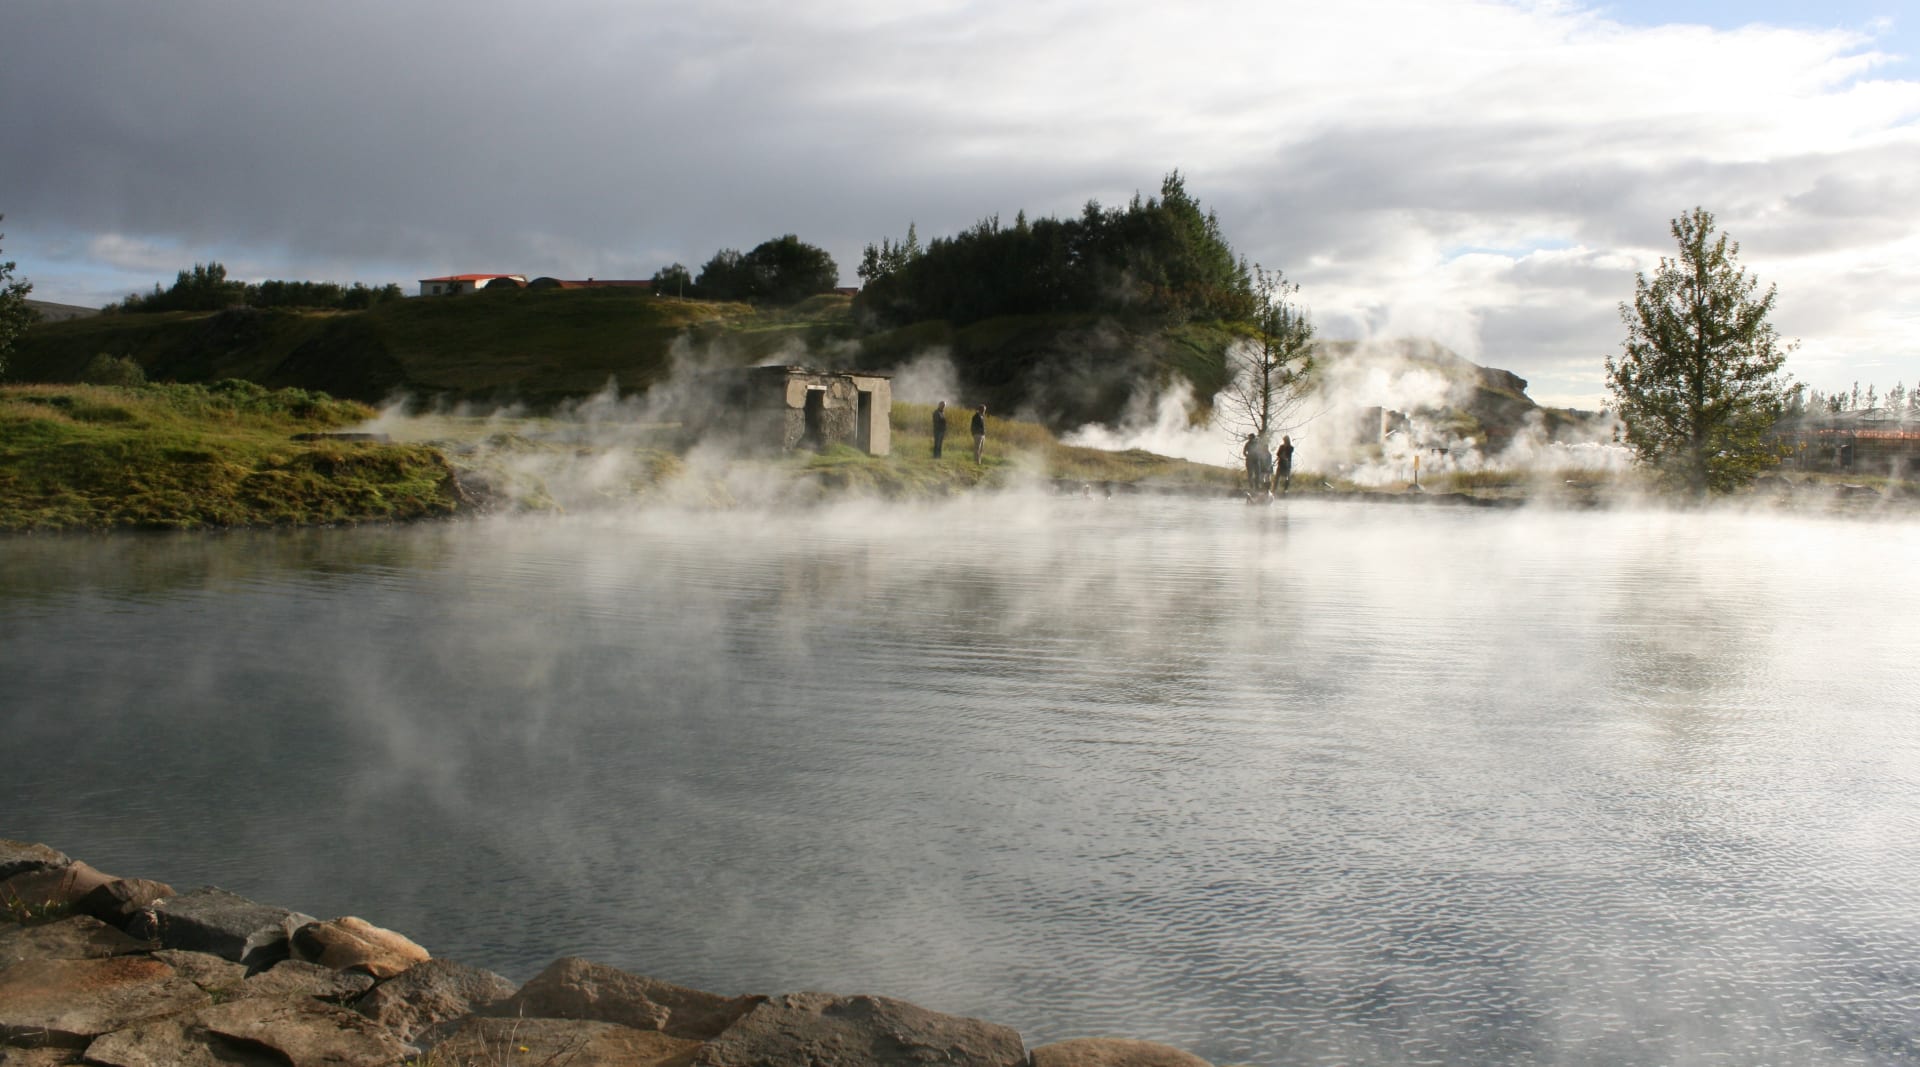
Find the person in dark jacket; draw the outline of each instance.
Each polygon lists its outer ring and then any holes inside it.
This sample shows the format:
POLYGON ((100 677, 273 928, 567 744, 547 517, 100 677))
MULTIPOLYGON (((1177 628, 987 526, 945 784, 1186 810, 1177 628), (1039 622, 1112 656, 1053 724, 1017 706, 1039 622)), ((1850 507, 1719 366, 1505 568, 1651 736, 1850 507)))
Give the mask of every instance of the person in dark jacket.
POLYGON ((1283 436, 1282 441, 1276 450, 1276 473, 1284 493, 1290 486, 1294 449, 1289 436, 1283 436))
POLYGON ((986 416, 987 408, 986 404, 980 404, 973 415, 971 422, 971 431, 974 443, 974 456, 976 465, 982 464, 986 429, 986 416))
POLYGON ((942 400, 937 403, 932 415, 932 457, 939 460, 942 456, 943 445, 947 430, 947 418, 945 410, 946 402, 942 400))

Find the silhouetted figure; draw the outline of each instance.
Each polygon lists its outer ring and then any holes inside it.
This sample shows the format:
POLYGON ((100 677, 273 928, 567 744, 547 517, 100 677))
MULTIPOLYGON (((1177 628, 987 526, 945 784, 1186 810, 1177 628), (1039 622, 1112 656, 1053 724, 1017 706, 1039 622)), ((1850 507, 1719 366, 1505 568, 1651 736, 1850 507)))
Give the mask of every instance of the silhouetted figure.
POLYGON ((939 460, 942 456, 943 445, 947 430, 947 418, 945 410, 946 405, 944 400, 937 403, 932 415, 932 457, 939 460))
POLYGON ((974 458, 977 466, 983 462, 984 443, 986 434, 986 423, 985 418, 988 407, 984 404, 980 404, 976 410, 971 421, 971 431, 974 443, 974 458))
POLYGON ((1276 450, 1276 470, 1283 492, 1290 486, 1294 449, 1289 437, 1283 435, 1282 442, 1276 450))
POLYGON ((1270 458, 1263 440, 1256 434, 1248 433, 1243 449, 1249 492, 1257 494, 1268 490, 1270 458))

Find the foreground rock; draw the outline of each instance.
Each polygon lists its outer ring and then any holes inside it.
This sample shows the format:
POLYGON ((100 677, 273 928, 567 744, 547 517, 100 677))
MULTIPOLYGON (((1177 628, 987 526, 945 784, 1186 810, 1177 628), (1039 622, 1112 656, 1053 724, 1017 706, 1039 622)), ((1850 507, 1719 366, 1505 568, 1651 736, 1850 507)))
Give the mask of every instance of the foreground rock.
POLYGON ((348 916, 324 922, 309 923, 295 930, 290 941, 296 958, 339 970, 356 970, 378 979, 391 978, 430 958, 426 950, 402 935, 372 925, 356 917, 348 916))
POLYGON ((718 1036, 764 998, 752 997, 728 998, 638 976, 574 957, 558 960, 511 997, 487 1008, 486 1015, 588 1020, 614 1023, 638 1029, 660 1031, 674 1036, 702 1042, 718 1036))
POLYGON ((163 962, 147 957, 120 957, 97 960, 28 960, 0 969, 0 1039, 22 1047, 51 1046, 84 1048, 96 1038, 158 1016, 203 1006, 211 1001, 207 993, 163 962))
POLYGON ((488 971, 445 960, 429 960, 388 981, 382 982, 352 1004, 355 1009, 411 1043, 436 1024, 462 1019, 514 995, 517 987, 505 978, 488 971))
POLYGON ((1133 1040, 1105 1038, 1081 1038, 1054 1043, 1034 1049, 1031 1059, 1032 1067, 1210 1067, 1204 1060, 1178 1049, 1156 1043, 1133 1040))
POLYGON ((260 971, 290 956, 289 940, 293 930, 315 921, 312 917, 258 903, 212 886, 162 900, 138 912, 127 928, 133 936, 155 940, 163 947, 210 953, 260 971))
POLYGON ((694 1062, 705 1067, 813 1067, 825 1063, 849 1067, 919 1067, 931 1063, 978 1065, 982 1067, 1017 1067, 1026 1063, 1024 1044, 1015 1030, 993 1024, 932 1012, 904 1002, 880 997, 803 993, 769 998, 700 1050, 694 1062))
POLYGON ((131 937, 120 930, 87 916, 77 916, 36 926, 0 926, 0 968, 27 960, 71 960, 104 958, 145 952, 151 945, 131 937))
POLYGON ((432 1062, 455 1064, 563 1064, 574 1067, 685 1067, 701 1043, 672 1037, 658 1031, 643 1030, 600 1021, 535 1018, 468 1018, 432 1050, 432 1062))
POLYGON ((491 972, 436 958, 405 937, 350 916, 324 922, 209 887, 179 896, 163 884, 106 876, 45 846, 0 840, 0 871, 55 903, 7 909, 12 922, 0 922, 0 1067, 43 1067, 79 1063, 108 1067, 392 1067, 405 1063, 664 1067, 1207 1067, 1187 1052, 1146 1042, 1102 1038, 1058 1042, 1027 1053, 1019 1034, 1008 1028, 882 997, 800 993, 772 996, 725 996, 668 983, 577 958, 558 959, 522 988, 491 972))

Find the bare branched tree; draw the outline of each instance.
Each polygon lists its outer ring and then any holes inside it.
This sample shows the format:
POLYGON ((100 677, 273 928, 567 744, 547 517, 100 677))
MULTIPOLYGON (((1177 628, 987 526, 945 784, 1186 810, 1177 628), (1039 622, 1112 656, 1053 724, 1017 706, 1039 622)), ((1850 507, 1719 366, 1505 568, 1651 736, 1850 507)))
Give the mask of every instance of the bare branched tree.
MULTIPOLYGON (((1255 264, 1253 334, 1233 346, 1228 357, 1234 378, 1222 395, 1217 423, 1230 434, 1243 456, 1257 449, 1258 455, 1269 455, 1273 437, 1295 429, 1301 423, 1300 414, 1311 388, 1313 327, 1305 307, 1298 301, 1299 285, 1287 281, 1281 271, 1270 272, 1255 264)), ((1256 490, 1271 487, 1273 471, 1268 465, 1264 485, 1249 485, 1256 490)), ((1250 482, 1260 477, 1249 462, 1250 482)))

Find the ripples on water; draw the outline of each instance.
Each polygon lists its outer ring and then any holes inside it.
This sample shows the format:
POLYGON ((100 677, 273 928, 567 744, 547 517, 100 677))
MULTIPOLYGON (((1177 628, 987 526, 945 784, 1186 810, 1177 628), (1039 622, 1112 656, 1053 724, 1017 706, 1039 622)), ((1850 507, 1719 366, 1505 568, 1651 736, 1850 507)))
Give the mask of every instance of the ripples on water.
POLYGON ((562 953, 714 990, 878 992, 1018 1026, 1032 1043, 1101 1032, 1170 1041, 1222 1063, 1895 1063, 1920 1061, 1920 727, 1915 727, 1916 533, 1911 525, 1706 515, 1490 513, 1297 502, 1268 510, 1180 500, 1031 501, 1008 496, 941 508, 772 516, 658 514, 404 530, 0 544, 0 716, 12 749, 55 756, 9 763, 0 835, 44 840, 113 871, 223 887, 320 915, 357 914, 521 981, 562 953))

